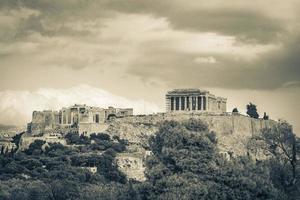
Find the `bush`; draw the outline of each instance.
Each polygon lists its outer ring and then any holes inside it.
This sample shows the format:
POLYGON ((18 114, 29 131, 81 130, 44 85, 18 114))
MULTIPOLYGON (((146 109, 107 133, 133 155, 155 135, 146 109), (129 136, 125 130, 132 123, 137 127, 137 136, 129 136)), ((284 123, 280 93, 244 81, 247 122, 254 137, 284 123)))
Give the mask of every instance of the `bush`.
POLYGON ((91 134, 90 138, 91 136, 91 139, 106 140, 110 140, 110 138, 111 140, 110 135, 104 133, 101 133, 97 134, 91 134))
POLYGON ((239 113, 239 112, 237 108, 234 108, 232 111, 232 113, 239 113))
POLYGON ((142 199, 275 199, 278 192, 274 187, 271 182, 268 171, 265 167, 258 167, 247 158, 235 159, 228 161, 224 160, 220 162, 216 146, 217 142, 215 134, 209 131, 206 125, 202 122, 191 118, 188 122, 181 123, 174 121, 167 121, 162 124, 156 135, 151 138, 150 146, 153 154, 147 161, 147 174, 148 181, 138 186, 139 193, 142 199))
POLYGON ((66 139, 68 144, 90 144, 90 138, 87 138, 89 137, 82 135, 77 134, 79 133, 68 133, 68 135, 67 133, 65 137, 66 139))
POLYGON ((42 140, 35 140, 34 142, 30 144, 28 149, 24 152, 29 155, 35 154, 36 155, 43 153, 41 152, 43 152, 42 147, 46 142, 42 140))

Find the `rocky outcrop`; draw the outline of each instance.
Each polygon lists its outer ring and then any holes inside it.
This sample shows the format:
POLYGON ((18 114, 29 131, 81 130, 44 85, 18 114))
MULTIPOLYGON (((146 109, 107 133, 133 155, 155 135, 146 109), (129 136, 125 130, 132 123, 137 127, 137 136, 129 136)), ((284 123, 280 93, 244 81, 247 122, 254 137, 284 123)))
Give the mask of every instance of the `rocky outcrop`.
POLYGON ((121 171, 126 175, 128 179, 132 179, 140 181, 144 181, 146 180, 144 172, 145 170, 144 158, 144 154, 140 152, 135 152, 137 153, 122 153, 118 154, 116 158, 116 162, 120 171, 121 171))
POLYGON ((120 118, 110 123, 107 132, 112 135, 116 135, 123 139, 128 140, 130 144, 136 144, 148 148, 148 139, 158 131, 159 125, 163 120, 171 120, 182 121, 190 119, 190 118, 199 119, 207 123, 210 130, 217 134, 219 151, 232 153, 236 155, 245 155, 247 152, 248 139, 252 136, 260 133, 262 129, 271 127, 277 123, 272 120, 254 119, 247 116, 226 114, 221 115, 205 114, 181 113, 180 114, 162 113, 163 114, 150 115, 132 116, 124 118, 120 118))
POLYGON ((253 135, 258 134, 265 128, 269 128, 275 125, 276 121, 271 120, 255 119, 241 115, 222 114, 224 115, 202 114, 180 113, 181 114, 163 113, 162 114, 133 116, 123 118, 119 118, 110 123, 106 132, 112 136, 116 135, 123 139, 125 139, 129 141, 128 153, 118 155, 116 159, 119 169, 127 175, 127 177, 133 179, 141 181, 145 180, 144 172, 145 168, 144 164, 144 160, 146 153, 145 149, 149 148, 149 138, 158 131, 160 123, 166 120, 184 121, 190 119, 190 118, 199 119, 207 123, 210 130, 215 132, 218 140, 218 147, 219 151, 226 159, 230 159, 231 156, 246 155, 251 144, 249 140, 253 135))

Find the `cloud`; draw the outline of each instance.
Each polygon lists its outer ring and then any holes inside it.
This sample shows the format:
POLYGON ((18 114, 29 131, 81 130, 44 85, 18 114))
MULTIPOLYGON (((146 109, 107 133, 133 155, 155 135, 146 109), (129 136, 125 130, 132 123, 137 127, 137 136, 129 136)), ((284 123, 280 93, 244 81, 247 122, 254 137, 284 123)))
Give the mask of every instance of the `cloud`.
POLYGON ((300 61, 299 57, 300 51, 299 45, 300 39, 298 35, 289 34, 279 45, 275 46, 263 45, 242 45, 238 43, 219 42, 219 50, 217 44, 214 52, 212 47, 206 53, 201 47, 202 43, 195 40, 194 44, 193 51, 184 51, 180 48, 166 48, 155 45, 147 45, 148 49, 141 49, 139 55, 129 69, 128 73, 135 75, 146 81, 155 78, 163 81, 171 87, 176 87, 177 84, 192 87, 198 86, 205 87, 213 87, 243 89, 253 89, 270 90, 279 88, 288 83, 300 81, 300 61), (195 58, 206 58, 212 56, 217 62, 212 65, 208 62, 214 59, 199 59, 195 63, 195 58), (227 50, 220 51, 222 48, 227 50))
POLYGON ((289 81, 291 82, 287 82, 282 85, 283 88, 300 88, 300 81, 289 81))
POLYGON ((170 24, 172 28, 189 32, 214 32, 222 35, 233 36, 240 40, 245 42, 268 43, 275 41, 286 33, 292 17, 297 18, 290 13, 297 13, 297 1, 291 0, 285 2, 286 6, 272 4, 272 9, 269 9, 270 0, 239 3, 241 2, 234 0, 225 3, 218 0, 212 0, 208 2, 200 2, 197 0, 191 0, 188 2, 176 0, 167 0, 163 1, 157 0, 128 0, 124 1, 108 0, 101 0, 97 1, 89 0, 84 1, 78 0, 68 1, 54 0, 30 0, 26 1, 8 0, 3 0, 0 5, 5 9, 17 10, 25 8, 37 11, 39 15, 32 16, 23 19, 21 25, 16 27, 20 35, 30 31, 37 31, 48 36, 60 34, 74 35, 79 34, 88 34, 89 30, 77 30, 67 25, 70 22, 82 21, 101 20, 113 17, 119 13, 149 15, 158 18, 165 18, 170 24))
MULTIPOLYGON (((0 5, 0 87, 1 95, 8 94, 2 90, 10 89, 21 90, 12 92, 0 103, 6 105, 15 102, 19 110, 30 108, 25 112, 16 112, 16 108, 12 107, 14 111, 7 119, 18 119, 19 115, 21 121, 29 116, 32 109, 41 109, 35 105, 41 104, 43 109, 51 106, 47 98, 36 88, 68 88, 82 83, 96 86, 100 85, 107 90, 132 98, 139 96, 153 100, 158 104, 164 94, 161 88, 188 87, 210 87, 236 91, 245 90, 257 90, 265 92, 283 88, 296 90, 300 88, 300 51, 299 24, 300 2, 296 0, 289 0, 279 3, 273 0, 253 0, 249 1, 231 0, 227 1, 217 0, 204 1, 194 0, 121 0, 28 0, 24 1, 14 0, 1 0, 0 5), (27 98, 34 99, 34 105, 29 105, 27 98), (27 104, 18 103, 22 97, 27 104)), ((54 90, 54 102, 63 102, 74 103, 69 99, 57 100, 60 95, 64 95, 70 89, 54 90)), ((10 113, 10 106, 5 106, 5 112, 10 113)))
POLYGON ((88 85, 78 85, 78 86, 65 89, 42 88, 33 92, 25 91, 15 91, 9 90, 0 92, 0 111, 2 114, 0 117, 0 123, 7 124, 24 125, 31 120, 31 115, 34 110, 46 110, 50 109, 55 110, 75 104, 84 104, 92 106, 97 106, 105 108, 109 106, 124 108, 134 108, 134 114, 148 114, 158 112, 159 110, 158 106, 152 103, 139 99, 130 99, 115 95, 99 88, 92 87, 88 85))
MULTIPOLYGON (((208 3, 191 0, 188 4, 181 1, 147 1, 128 0, 124 1, 105 0, 97 1, 53 1, 45 0, 41 1, 31 0, 29 1, 1 1, 2 6, 1 15, 7 18, 0 27, 11 40, 4 38, 0 46, 0 69, 2 73, 12 67, 21 65, 32 70, 43 68, 68 68, 72 70, 82 70, 86 68, 96 68, 104 71, 114 70, 129 76, 133 75, 143 80, 156 79, 170 86, 176 86, 179 78, 182 84, 193 86, 197 85, 213 87, 220 87, 241 89, 248 88, 274 89, 292 81, 299 81, 299 64, 297 42, 297 16, 294 10, 286 12, 295 5, 294 1, 287 1, 288 7, 274 5, 275 12, 264 5, 270 2, 261 3, 258 1, 242 4, 236 1, 230 6, 215 0, 208 3), (187 76, 182 80, 182 74, 187 76)), ((84 83, 88 78, 82 77, 84 83)))
POLYGON ((212 64, 217 63, 217 61, 214 57, 210 56, 208 57, 196 57, 194 60, 195 63, 203 63, 212 64))
POLYGON ((134 13, 151 14, 158 17, 166 18, 174 29, 198 32, 212 32, 224 35, 233 36, 242 41, 253 43, 269 43, 278 39, 286 32, 287 19, 286 15, 290 16, 290 13, 297 13, 296 7, 299 3, 293 0, 287 1, 287 7, 279 5, 272 5, 272 9, 267 9, 272 2, 268 1, 260 1, 242 2, 234 0, 224 2, 219 0, 205 1, 192 0, 188 1, 168 0, 164 1, 152 0, 141 1, 137 0, 118 1, 112 0, 107 4, 111 9, 115 9, 121 12, 134 13), (278 8, 282 7, 286 8, 283 10, 278 8), (278 16, 277 9, 280 14, 278 16))

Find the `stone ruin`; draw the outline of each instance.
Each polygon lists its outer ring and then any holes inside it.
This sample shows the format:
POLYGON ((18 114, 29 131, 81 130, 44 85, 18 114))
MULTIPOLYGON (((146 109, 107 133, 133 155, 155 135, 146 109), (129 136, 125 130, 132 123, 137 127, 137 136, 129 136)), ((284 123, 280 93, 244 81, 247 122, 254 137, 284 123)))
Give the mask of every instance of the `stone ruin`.
POLYGON ((32 120, 27 126, 27 133, 30 135, 41 135, 45 133, 53 133, 57 132, 63 134, 70 132, 77 132, 81 135, 89 135, 92 133, 97 133, 101 132, 107 128, 107 124, 106 122, 113 118, 117 118, 122 117, 129 116, 133 115, 133 108, 118 108, 110 107, 106 109, 105 108, 95 107, 83 105, 76 104, 70 107, 64 108, 58 111, 47 110, 41 111, 34 111, 32 115, 32 120))

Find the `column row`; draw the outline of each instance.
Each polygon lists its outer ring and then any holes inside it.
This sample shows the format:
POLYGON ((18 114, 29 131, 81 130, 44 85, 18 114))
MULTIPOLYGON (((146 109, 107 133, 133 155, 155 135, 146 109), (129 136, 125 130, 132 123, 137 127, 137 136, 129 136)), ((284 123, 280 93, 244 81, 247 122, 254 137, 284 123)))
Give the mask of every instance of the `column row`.
POLYGON ((207 110, 207 97, 205 96, 177 96, 175 97, 171 97, 170 100, 170 110, 173 111, 180 110, 184 111, 195 110, 207 110))

